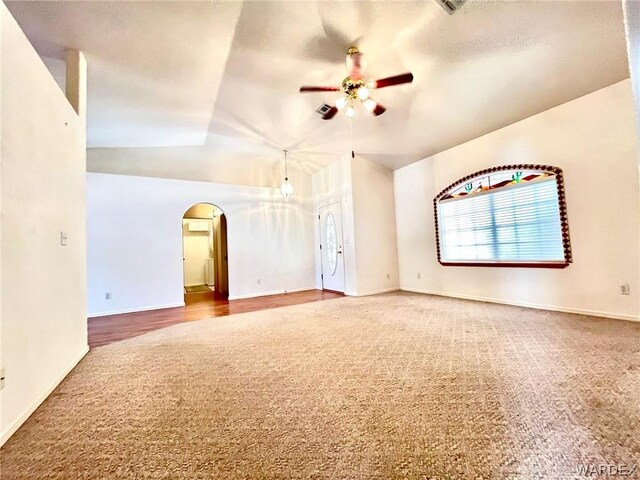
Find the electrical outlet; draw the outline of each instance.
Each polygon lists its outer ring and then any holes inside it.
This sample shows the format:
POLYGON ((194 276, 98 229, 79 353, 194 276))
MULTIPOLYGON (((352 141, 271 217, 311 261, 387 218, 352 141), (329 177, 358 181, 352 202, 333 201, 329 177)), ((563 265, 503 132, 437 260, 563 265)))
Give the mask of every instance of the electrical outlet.
POLYGON ((257 280, 257 284, 260 285, 261 283, 261 279, 258 278, 257 280))
POLYGON ((623 295, 630 295, 630 288, 629 284, 622 284, 620 287, 620 293, 623 295))
POLYGON ((5 385, 6 372, 4 367, 1 369, 0 370, 0 389, 3 389, 5 385))
POLYGON ((387 280, 388 279, 390 279, 390 275, 388 272, 386 275, 387 280))
POLYGON ((421 279, 421 274, 419 271, 417 274, 417 279, 421 279))
POLYGON ((105 297, 106 300, 110 300, 112 297, 112 293, 110 292, 106 292, 105 297))

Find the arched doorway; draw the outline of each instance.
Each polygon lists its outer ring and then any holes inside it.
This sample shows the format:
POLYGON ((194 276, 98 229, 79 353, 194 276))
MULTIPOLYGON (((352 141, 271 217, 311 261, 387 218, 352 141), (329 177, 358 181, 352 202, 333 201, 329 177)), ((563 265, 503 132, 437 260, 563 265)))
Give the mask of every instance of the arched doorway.
POLYGON ((218 206, 208 203, 200 203, 192 206, 184 213, 182 221, 183 255, 183 279, 185 303, 213 299, 228 299, 227 223, 225 213, 218 206))

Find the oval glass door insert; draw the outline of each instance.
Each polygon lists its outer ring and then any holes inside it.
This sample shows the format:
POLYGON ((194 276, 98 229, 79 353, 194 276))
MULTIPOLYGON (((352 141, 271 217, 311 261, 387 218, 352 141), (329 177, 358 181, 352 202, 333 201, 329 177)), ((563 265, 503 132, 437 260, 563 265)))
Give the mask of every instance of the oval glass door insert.
POLYGON ((331 275, 335 274, 337 266, 337 236, 335 220, 332 212, 328 212, 326 216, 326 236, 325 240, 327 260, 331 275))

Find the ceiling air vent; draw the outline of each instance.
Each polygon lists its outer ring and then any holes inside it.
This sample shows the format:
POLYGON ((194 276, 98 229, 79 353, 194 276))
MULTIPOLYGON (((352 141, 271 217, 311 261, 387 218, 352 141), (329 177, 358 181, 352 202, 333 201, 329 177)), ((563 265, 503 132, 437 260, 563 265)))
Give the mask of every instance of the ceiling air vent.
POLYGON ((453 14, 463 6, 468 0, 435 0, 449 15, 453 14))
POLYGON ((315 111, 321 115, 325 115, 332 107, 328 104, 324 103, 315 111))

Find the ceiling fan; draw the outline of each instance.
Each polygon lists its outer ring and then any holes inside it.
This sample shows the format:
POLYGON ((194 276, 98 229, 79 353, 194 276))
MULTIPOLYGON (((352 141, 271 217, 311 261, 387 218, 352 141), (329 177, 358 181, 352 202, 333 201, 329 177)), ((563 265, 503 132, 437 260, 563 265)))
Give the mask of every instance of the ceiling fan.
POLYGON ((406 73, 377 80, 367 81, 362 74, 364 67, 363 55, 357 47, 352 47, 347 50, 346 64, 349 75, 342 82, 342 87, 326 86, 300 86, 300 93, 313 92, 337 92, 341 91, 344 95, 335 100, 335 107, 324 104, 317 110, 325 121, 334 117, 338 111, 346 107, 346 117, 351 118, 355 115, 354 102, 361 101, 366 109, 377 117, 386 111, 385 107, 370 97, 370 90, 413 82, 413 73, 406 73))

